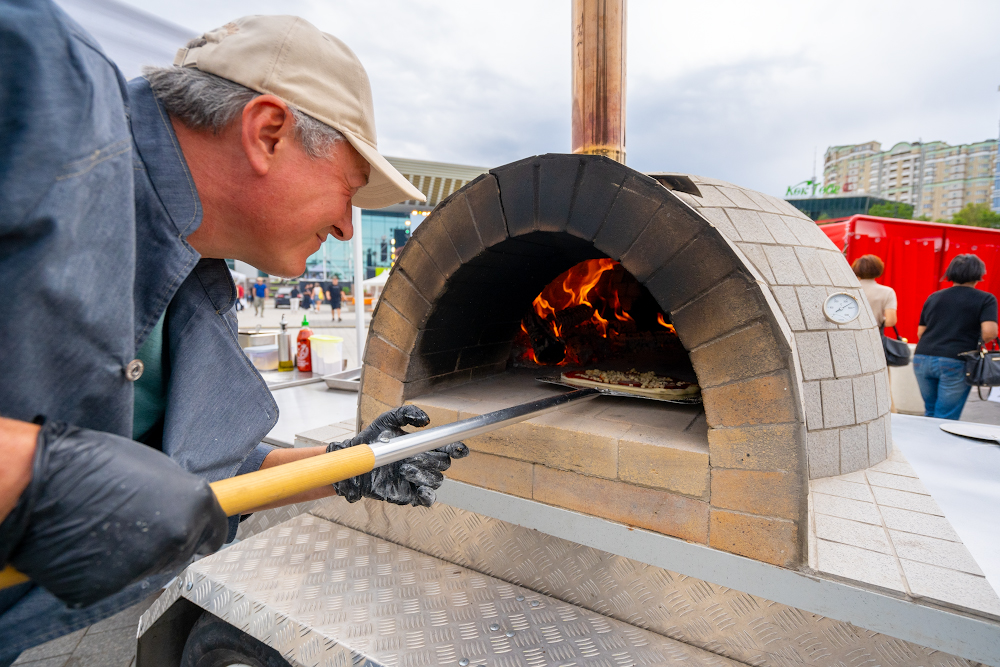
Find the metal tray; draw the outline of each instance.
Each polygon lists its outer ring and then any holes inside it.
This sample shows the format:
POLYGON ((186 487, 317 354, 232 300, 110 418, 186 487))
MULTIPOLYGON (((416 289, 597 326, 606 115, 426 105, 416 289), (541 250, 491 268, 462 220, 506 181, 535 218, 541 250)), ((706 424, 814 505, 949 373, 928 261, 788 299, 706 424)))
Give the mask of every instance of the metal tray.
POLYGON ((327 375, 322 377, 328 388, 358 392, 360 387, 361 366, 336 373, 327 375))
MULTIPOLYGON (((688 405, 697 405, 702 403, 701 396, 682 399, 674 399, 658 398, 640 395, 607 389, 595 387, 595 389, 603 395, 628 398, 636 398, 677 404, 688 405)), ((564 382, 560 376, 543 376, 535 378, 537 381, 567 387, 574 389, 580 389, 581 387, 564 382)))

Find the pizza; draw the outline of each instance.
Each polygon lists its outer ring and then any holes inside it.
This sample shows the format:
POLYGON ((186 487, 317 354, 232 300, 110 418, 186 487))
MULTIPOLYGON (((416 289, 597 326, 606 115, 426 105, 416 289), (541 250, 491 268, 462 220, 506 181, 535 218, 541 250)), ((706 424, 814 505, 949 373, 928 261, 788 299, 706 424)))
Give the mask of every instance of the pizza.
POLYGON ((635 368, 626 372, 591 369, 583 371, 570 371, 561 374, 561 382, 575 386, 601 388, 655 398, 695 398, 700 392, 700 387, 696 384, 657 375, 651 371, 639 373, 635 368))

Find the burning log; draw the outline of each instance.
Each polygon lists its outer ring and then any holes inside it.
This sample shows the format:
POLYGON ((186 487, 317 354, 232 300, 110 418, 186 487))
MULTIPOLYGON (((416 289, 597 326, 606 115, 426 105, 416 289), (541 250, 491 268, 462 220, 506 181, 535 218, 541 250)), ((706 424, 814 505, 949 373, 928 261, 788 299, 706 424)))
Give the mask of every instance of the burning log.
POLYGON ((530 310, 522 320, 522 328, 528 337, 537 363, 544 364, 558 364, 566 357, 566 346, 554 337, 550 331, 548 323, 540 319, 534 311, 530 310))

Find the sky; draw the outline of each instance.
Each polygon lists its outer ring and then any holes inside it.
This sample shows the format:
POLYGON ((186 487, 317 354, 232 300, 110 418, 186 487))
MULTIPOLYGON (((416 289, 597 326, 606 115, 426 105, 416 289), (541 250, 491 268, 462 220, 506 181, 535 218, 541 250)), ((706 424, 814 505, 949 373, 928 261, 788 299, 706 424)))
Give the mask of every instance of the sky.
MULTIPOLYGON (((997 138, 1000 112, 1000 3, 993 0, 939 2, 880 0, 821 2, 703 0, 699 2, 632 0, 628 3, 627 164, 640 171, 669 171, 710 176, 782 197, 787 187, 812 176, 815 158, 821 176, 823 153, 828 146, 879 141, 885 150, 900 141, 939 140, 954 144, 997 138)), ((493 167, 535 154, 570 151, 570 0, 506 0, 500 3, 469 0, 283 0, 279 12, 299 15, 346 42, 358 54, 370 77, 374 96, 379 148, 385 155, 493 167)), ((201 34, 241 15, 275 13, 276 3, 257 0, 125 0, 129 4, 201 34)))

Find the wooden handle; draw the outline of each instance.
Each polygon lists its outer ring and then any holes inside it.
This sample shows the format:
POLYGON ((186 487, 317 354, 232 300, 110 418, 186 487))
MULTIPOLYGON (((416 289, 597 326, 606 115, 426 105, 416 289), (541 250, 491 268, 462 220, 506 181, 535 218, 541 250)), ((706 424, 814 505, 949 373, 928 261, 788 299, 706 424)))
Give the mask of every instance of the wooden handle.
MULTIPOLYGON (((369 472, 374 468, 375 457, 370 445, 358 445, 352 447, 221 480, 210 484, 219 503, 228 516, 234 516, 297 494, 341 481, 369 472)), ((8 564, 0 573, 0 590, 29 581, 28 577, 8 564)))

